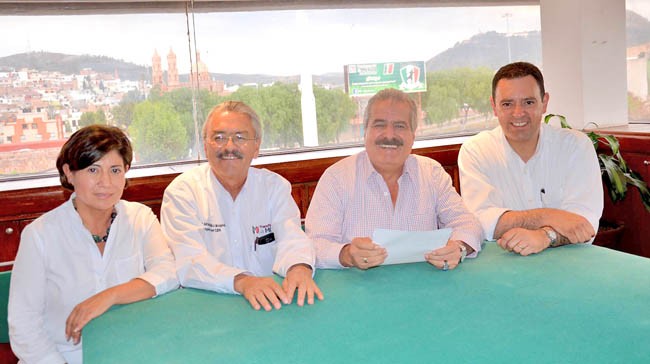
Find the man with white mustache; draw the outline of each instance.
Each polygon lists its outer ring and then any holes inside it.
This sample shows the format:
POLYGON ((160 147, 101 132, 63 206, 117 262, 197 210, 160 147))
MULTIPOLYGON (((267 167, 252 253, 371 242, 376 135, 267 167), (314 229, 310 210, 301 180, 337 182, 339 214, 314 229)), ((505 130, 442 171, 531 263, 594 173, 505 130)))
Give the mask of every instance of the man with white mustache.
POLYGON ((299 210, 291 195, 291 184, 282 177, 265 169, 251 168, 251 161, 258 156, 261 143, 261 127, 258 115, 245 103, 234 101, 226 101, 212 109, 203 127, 204 150, 209 163, 199 166, 180 175, 165 190, 161 211, 162 227, 176 258, 179 280, 183 286, 225 293, 240 293, 255 310, 263 309, 269 311, 291 303, 295 292, 297 305, 314 304, 314 296, 322 300, 323 296, 313 279, 315 256, 313 244, 301 229, 299 210), (281 285, 269 276, 275 274, 285 277, 281 285))
POLYGON ((525 62, 517 62, 501 67, 493 77, 491 104, 500 125, 493 130, 481 132, 464 143, 458 157, 462 195, 469 208, 476 214, 483 227, 486 238, 493 239, 504 249, 524 256, 541 252, 549 247, 593 241, 603 207, 603 194, 599 164, 592 142, 583 132, 551 126, 540 122, 547 107, 549 96, 544 87, 543 75, 536 66, 525 62))
POLYGON ((411 154, 418 117, 417 107, 409 95, 394 89, 384 89, 369 100, 364 116, 365 142, 366 150, 337 162, 326 170, 319 180, 306 217, 306 231, 316 245, 317 267, 322 268, 356 267, 360 269, 367 269, 382 264, 388 256, 386 250, 372 241, 370 237, 376 228, 413 231, 433 230, 441 228, 453 228, 446 246, 425 254, 424 259, 437 268, 444 270, 455 269, 466 256, 475 257, 480 249, 482 230, 477 220, 466 208, 451 182, 451 178, 439 163, 429 158, 411 154))

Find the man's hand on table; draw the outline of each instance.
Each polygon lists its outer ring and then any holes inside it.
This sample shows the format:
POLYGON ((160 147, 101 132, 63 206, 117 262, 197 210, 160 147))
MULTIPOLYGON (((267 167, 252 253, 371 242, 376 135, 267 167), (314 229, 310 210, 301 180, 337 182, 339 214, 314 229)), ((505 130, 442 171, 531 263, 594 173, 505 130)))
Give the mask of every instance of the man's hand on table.
POLYGON ((432 251, 424 255, 427 262, 436 267, 443 270, 450 270, 456 268, 461 262, 461 243, 466 249, 466 254, 472 253, 473 249, 461 241, 457 240, 449 240, 445 246, 432 251))
POLYGON ((290 304, 297 289, 297 294, 296 301, 298 306, 303 306, 306 297, 308 305, 314 304, 314 295, 320 300, 325 299, 319 288, 314 281, 312 277, 312 268, 306 264, 296 264, 289 269, 282 285, 290 304))
POLYGON ((496 241, 499 246, 505 250, 510 251, 523 256, 539 253, 549 247, 550 241, 544 230, 541 229, 531 230, 523 228, 514 228, 509 230, 505 233, 496 241))
POLYGON ((366 269, 377 266, 383 263, 387 257, 387 253, 386 249, 372 242, 371 238, 365 237, 357 237, 343 247, 339 255, 340 264, 346 267, 356 267, 360 269, 366 269))
POLYGON ((234 290, 246 298, 254 309, 258 310, 263 307, 266 311, 270 311, 272 308, 281 309, 282 303, 289 304, 290 300, 286 293, 279 284, 274 281, 272 277, 259 277, 247 275, 243 273, 234 277, 234 290))

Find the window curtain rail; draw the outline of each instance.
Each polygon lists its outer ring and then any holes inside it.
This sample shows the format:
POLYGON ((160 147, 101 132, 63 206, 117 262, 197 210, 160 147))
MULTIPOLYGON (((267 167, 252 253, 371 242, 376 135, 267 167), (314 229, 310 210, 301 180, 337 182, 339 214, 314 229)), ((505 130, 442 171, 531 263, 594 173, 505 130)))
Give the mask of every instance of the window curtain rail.
MULTIPOLYGON (((318 0, 225 0, 219 1, 195 0, 193 8, 195 13, 220 11, 275 10, 321 9, 339 8, 344 9, 386 7, 384 8, 401 7, 451 7, 484 6, 533 5, 539 5, 541 0, 404 0, 400 1, 388 0, 353 1, 345 0, 324 1, 318 0)), ((97 0, 75 1, 20 1, 0 0, 0 15, 83 15, 112 13, 117 14, 140 13, 183 13, 186 1, 171 0, 145 1, 134 0, 130 1, 115 1, 97 0)))

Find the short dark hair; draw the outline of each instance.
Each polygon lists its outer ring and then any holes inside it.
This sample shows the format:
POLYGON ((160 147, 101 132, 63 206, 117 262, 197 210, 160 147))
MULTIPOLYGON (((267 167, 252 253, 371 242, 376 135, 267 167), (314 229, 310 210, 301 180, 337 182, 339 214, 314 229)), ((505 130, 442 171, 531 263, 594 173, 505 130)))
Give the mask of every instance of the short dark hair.
POLYGON ((417 125, 417 107, 414 101, 405 92, 392 88, 388 88, 380 91, 370 98, 366 107, 364 117, 364 129, 367 129, 369 123, 370 113, 375 103, 379 101, 390 100, 394 102, 402 102, 408 105, 410 113, 409 117, 410 117, 409 123, 412 132, 415 132, 417 125))
POLYGON ((133 156, 132 148, 129 140, 122 130, 116 127, 96 124, 81 128, 73 134, 65 143, 60 151, 56 161, 56 166, 59 173, 61 184, 65 189, 74 190, 74 186, 68 181, 63 170, 63 166, 67 163, 71 171, 77 171, 86 168, 94 163, 111 151, 116 150, 121 156, 124 162, 125 167, 129 168, 131 164, 133 156))
POLYGON ((535 79, 539 87, 541 97, 543 98, 545 94, 544 80, 541 72, 537 66, 527 62, 514 62, 501 67, 494 76, 492 82, 492 98, 495 99, 496 88, 498 83, 501 79, 513 79, 531 76, 535 79))

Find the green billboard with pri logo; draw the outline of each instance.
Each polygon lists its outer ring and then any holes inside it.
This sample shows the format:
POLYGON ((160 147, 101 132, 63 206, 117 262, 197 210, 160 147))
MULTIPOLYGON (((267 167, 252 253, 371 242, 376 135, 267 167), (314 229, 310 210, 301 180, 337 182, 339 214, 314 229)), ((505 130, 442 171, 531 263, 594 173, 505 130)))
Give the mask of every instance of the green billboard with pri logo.
POLYGON ((426 92, 426 78, 425 65, 424 61, 414 61, 410 62, 395 62, 345 65, 346 83, 346 90, 350 96, 371 96, 383 89, 390 88, 395 88, 407 93, 422 92, 426 92))

